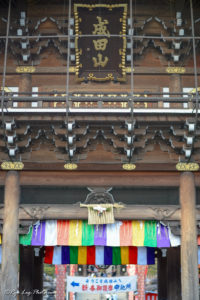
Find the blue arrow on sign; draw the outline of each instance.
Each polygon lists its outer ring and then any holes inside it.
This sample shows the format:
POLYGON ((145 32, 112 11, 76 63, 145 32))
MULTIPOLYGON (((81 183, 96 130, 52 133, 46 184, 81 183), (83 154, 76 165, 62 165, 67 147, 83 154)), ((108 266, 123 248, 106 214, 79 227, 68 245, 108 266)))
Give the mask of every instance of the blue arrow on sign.
POLYGON ((73 287, 81 285, 78 283, 73 281, 71 284, 73 287))

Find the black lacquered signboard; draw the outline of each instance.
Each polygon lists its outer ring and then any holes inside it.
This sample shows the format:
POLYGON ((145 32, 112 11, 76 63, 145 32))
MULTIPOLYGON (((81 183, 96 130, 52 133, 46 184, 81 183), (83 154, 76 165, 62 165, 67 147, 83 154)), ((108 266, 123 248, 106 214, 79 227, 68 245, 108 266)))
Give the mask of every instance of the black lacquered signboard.
POLYGON ((126 33, 127 11, 127 4, 123 3, 111 4, 89 4, 75 3, 74 6, 75 30, 75 40, 76 62, 76 77, 78 81, 85 81, 89 80, 98 81, 105 81, 110 80, 121 81, 125 81, 126 77, 125 61, 126 51, 126 33))

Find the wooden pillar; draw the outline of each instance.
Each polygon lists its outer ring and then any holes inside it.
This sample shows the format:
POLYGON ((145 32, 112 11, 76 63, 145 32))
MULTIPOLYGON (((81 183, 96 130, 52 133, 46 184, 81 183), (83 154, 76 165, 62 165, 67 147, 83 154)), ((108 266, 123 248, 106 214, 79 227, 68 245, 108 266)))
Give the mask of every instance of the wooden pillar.
POLYGON ((199 298, 198 270, 197 251, 197 241, 196 218, 196 213, 195 209, 196 201, 196 192, 195 187, 194 176, 192 172, 183 172, 180 177, 180 194, 181 216, 181 275, 182 297, 183 300, 198 300, 199 298))
POLYGON ((1 289, 1 295, 0 299, 7 300, 11 300, 17 299, 17 294, 10 294, 17 292, 18 286, 18 274, 19 252, 19 235, 18 231, 19 223, 18 217, 19 205, 20 190, 19 183, 19 176, 18 172, 14 171, 8 171, 5 181, 4 204, 4 212, 3 235, 2 256, 1 289))
POLYGON ((33 277, 34 257, 34 252, 33 247, 21 246, 20 247, 20 277, 19 282, 20 300, 32 300, 33 298, 33 277))
POLYGON ((44 249, 40 247, 39 252, 37 256, 37 251, 35 251, 34 256, 34 260, 33 277, 33 300, 42 300, 43 298, 43 269, 44 263, 43 265, 44 249))
MULTIPOLYGON (((181 275, 180 256, 180 249, 179 247, 175 247, 173 248, 168 248, 167 251, 167 298, 165 299, 170 300, 178 300, 182 299, 181 296, 181 275)), ((191 297, 190 300, 192 299, 191 297)))
POLYGON ((158 300, 166 300, 167 298, 167 283, 166 285, 167 279, 167 257, 162 255, 162 251, 159 249, 158 248, 157 255, 157 268, 158 286, 158 300))

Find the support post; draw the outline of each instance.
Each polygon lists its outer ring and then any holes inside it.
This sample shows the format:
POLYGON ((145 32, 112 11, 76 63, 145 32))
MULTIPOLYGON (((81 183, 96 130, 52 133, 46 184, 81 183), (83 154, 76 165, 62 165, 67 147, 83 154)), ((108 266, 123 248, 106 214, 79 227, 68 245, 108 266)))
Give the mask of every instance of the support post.
POLYGON ((23 300, 32 300, 33 298, 33 277, 34 257, 34 252, 33 247, 21 246, 20 247, 20 272, 19 285, 20 299, 23 300))
POLYGON ((161 250, 162 249, 158 249, 157 253, 157 265, 158 289, 158 300, 166 300, 167 298, 167 283, 166 285, 167 279, 167 259, 166 254, 164 257, 161 250))
POLYGON ((180 177, 180 194, 181 216, 181 276, 182 296, 182 300, 198 300, 199 298, 198 270, 197 251, 197 241, 196 218, 195 206, 196 204, 196 194, 195 187, 194 176, 192 172, 183 172, 180 177))
POLYGON ((39 250, 38 253, 34 250, 35 251, 34 256, 34 260, 33 277, 33 300, 42 300, 43 298, 43 279, 44 263, 43 265, 44 249, 42 248, 37 249, 39 250))
POLYGON ((4 204, 4 211, 3 234, 2 256, 1 289, 1 299, 6 300, 12 300, 17 299, 18 279, 18 274, 19 252, 19 236, 18 232, 19 222, 18 218, 19 204, 20 191, 19 182, 19 176, 18 172, 14 171, 8 171, 5 181, 4 204))
MULTIPOLYGON (((180 249, 179 247, 175 247, 173 248, 168 248, 167 251, 167 297, 164 299, 171 300, 178 300, 182 299, 181 296, 181 276, 180 257, 180 249)), ((193 298, 189 299, 191 300, 193 298)))

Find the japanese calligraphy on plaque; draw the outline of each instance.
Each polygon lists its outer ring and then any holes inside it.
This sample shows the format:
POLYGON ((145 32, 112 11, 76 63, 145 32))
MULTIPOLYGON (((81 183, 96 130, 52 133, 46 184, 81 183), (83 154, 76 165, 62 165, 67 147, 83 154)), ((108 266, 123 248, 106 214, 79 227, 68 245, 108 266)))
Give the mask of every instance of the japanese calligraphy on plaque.
POLYGON ((123 3, 119 4, 92 4, 94 5, 87 4, 75 3, 74 6, 75 28, 75 40, 76 62, 76 77, 78 81, 85 81, 89 80, 98 81, 105 81, 109 80, 122 81, 126 81, 125 54, 126 56, 126 32, 127 10, 127 4, 123 3))

